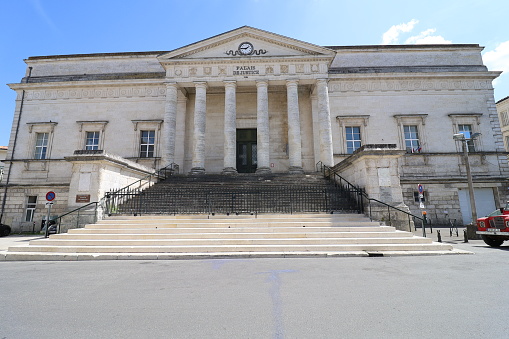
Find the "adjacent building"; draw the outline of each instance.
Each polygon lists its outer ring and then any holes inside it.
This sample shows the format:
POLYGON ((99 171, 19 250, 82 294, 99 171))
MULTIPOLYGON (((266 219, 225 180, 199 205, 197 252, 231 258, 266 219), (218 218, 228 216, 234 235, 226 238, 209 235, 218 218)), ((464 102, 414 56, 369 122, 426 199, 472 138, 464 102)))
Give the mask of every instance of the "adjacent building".
POLYGON ((15 227, 23 227, 44 215, 45 193, 56 192, 55 214, 87 202, 77 196, 99 199, 106 188, 117 188, 129 182, 125 171, 143 173, 172 164, 181 172, 195 175, 207 173, 302 173, 315 171, 317 162, 332 166, 350 158, 364 144, 393 144, 402 152, 385 166, 383 157, 376 160, 378 177, 375 181, 350 175, 350 179, 369 187, 397 186, 401 197, 391 196, 388 202, 404 204, 414 213, 420 213, 417 184, 423 185, 425 208, 433 222, 445 222, 450 218, 466 223, 470 221, 468 192, 461 144, 452 139, 454 134, 462 133, 468 138, 475 133, 481 134, 468 145, 479 213, 493 210, 507 200, 509 168, 491 83, 501 73, 488 70, 481 57, 482 47, 476 44, 432 45, 320 46, 246 26, 170 51, 43 56, 28 57, 25 77, 18 83, 8 85, 18 93, 6 165, 11 174, 8 183, 3 180, 5 194, 1 196, 3 221, 15 227), (397 176, 397 182, 383 179, 389 175, 397 176), (104 167, 100 161, 114 165, 104 167))

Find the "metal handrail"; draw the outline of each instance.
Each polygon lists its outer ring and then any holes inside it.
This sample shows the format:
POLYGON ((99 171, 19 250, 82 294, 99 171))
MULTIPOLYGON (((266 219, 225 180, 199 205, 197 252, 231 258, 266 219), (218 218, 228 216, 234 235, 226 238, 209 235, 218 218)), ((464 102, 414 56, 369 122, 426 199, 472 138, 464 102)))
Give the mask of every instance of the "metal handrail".
POLYGON ((389 219, 388 221, 391 225, 391 209, 396 211, 401 212, 407 215, 409 220, 409 227, 410 225, 410 218, 414 219, 414 229, 416 229, 415 223, 415 219, 420 220, 423 228, 423 233, 425 237, 425 229, 427 222, 426 218, 417 216, 413 214, 386 203, 374 198, 370 198, 365 191, 361 188, 352 184, 338 174, 337 171, 328 166, 324 165, 320 160, 316 165, 317 171, 322 172, 327 179, 332 180, 330 173, 332 172, 334 175, 334 182, 336 177, 340 178, 340 184, 343 180, 350 187, 354 189, 353 192, 358 195, 358 199, 362 200, 361 204, 362 214, 364 211, 364 204, 363 200, 367 200, 369 207, 369 217, 371 221, 373 220, 371 210, 371 201, 387 206, 389 219), (317 170, 320 168, 322 170, 317 170))
POLYGON ((170 175, 176 172, 177 174, 179 171, 179 167, 177 163, 172 163, 160 169, 159 169, 152 173, 116 191, 112 192, 107 192, 99 201, 95 202, 91 202, 86 205, 82 206, 70 211, 56 217, 57 223, 57 233, 60 233, 61 230, 62 218, 71 214, 77 213, 77 224, 76 228, 80 227, 79 226, 79 221, 80 211, 87 209, 91 205, 95 204, 94 213, 94 223, 97 222, 97 206, 105 206, 105 200, 110 196, 115 194, 120 191, 127 189, 135 184, 140 183, 141 187, 141 182, 148 179, 151 180, 154 176, 158 178, 162 177, 166 177, 168 170, 170 173, 170 175), (162 174, 164 171, 164 175, 162 174))

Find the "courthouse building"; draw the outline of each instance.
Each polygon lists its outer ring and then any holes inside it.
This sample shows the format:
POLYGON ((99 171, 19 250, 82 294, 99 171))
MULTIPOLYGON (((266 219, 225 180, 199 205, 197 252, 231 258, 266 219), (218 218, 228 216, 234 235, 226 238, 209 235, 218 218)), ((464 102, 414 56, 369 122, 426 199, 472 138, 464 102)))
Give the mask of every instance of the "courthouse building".
POLYGON ((468 146, 479 212, 494 210, 507 200, 509 168, 493 94, 492 81, 501 73, 488 70, 481 57, 482 47, 476 44, 426 45, 320 46, 250 27, 246 26, 170 51, 40 56, 28 57, 26 74, 20 82, 8 85, 18 94, 2 187, 2 221, 17 229, 45 215, 45 193, 56 192, 55 215, 100 197, 105 191, 94 186, 96 181, 107 181, 108 189, 121 187, 129 182, 127 171, 141 175, 170 164, 176 164, 181 174, 225 173, 304 173, 316 171, 317 162, 343 170, 342 162, 362 155, 362 145, 395 145, 399 153, 390 160, 376 159, 379 177, 376 182, 361 175, 368 172, 344 170, 347 179, 372 191, 377 186, 391 185, 400 191, 401 198, 386 202, 404 204, 414 213, 420 214, 417 185, 424 186, 424 204, 430 218, 439 222, 454 218, 461 222, 470 222, 468 193, 461 142, 453 140, 453 134, 462 133, 468 138, 475 133, 480 133, 468 146), (101 160, 114 164, 114 169, 101 167, 101 160), (383 179, 384 175, 396 177, 396 181, 383 179))

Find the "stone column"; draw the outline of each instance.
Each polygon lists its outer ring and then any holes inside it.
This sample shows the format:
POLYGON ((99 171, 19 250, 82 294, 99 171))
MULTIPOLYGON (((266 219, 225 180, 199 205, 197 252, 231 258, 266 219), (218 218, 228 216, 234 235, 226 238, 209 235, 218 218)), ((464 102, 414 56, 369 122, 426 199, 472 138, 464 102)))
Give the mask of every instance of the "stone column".
POLYGON ((301 136, 299 107, 298 96, 298 80, 286 80, 287 92, 288 120, 288 136, 289 158, 289 172, 294 174, 299 173, 303 173, 302 162, 302 155, 301 136))
POLYGON ((270 144, 269 123, 268 100, 268 81, 256 81, 257 89, 257 161, 258 165, 256 173, 270 173, 270 144))
POLYGON ((223 174, 233 174, 237 173, 236 166, 236 81, 225 81, 225 106, 224 129, 224 165, 223 174))
POLYGON ((167 166, 175 162, 175 151, 176 129, 177 101, 178 89, 176 83, 166 83, 166 100, 164 118, 164 125, 163 148, 163 161, 162 166, 167 166))
POLYGON ((324 165, 331 167, 334 165, 333 155, 332 132, 330 114, 330 109, 327 79, 318 79, 317 82, 318 115, 319 125, 319 129, 320 159, 324 165))
POLYGON ((201 174, 205 172, 205 139, 206 117, 206 94, 207 86, 206 82, 195 82, 196 93, 195 98, 194 124, 193 145, 193 153, 191 174, 201 174))

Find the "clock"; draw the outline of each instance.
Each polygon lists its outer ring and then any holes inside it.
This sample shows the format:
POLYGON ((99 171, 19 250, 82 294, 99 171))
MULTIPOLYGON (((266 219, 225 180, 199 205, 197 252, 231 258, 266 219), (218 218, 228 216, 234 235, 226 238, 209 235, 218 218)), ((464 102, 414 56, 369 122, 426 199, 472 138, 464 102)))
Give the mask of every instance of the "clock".
POLYGON ((239 54, 244 55, 250 55, 252 54, 254 50, 253 45, 249 42, 244 42, 239 45, 238 50, 239 54))

